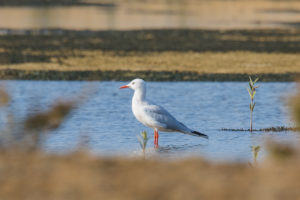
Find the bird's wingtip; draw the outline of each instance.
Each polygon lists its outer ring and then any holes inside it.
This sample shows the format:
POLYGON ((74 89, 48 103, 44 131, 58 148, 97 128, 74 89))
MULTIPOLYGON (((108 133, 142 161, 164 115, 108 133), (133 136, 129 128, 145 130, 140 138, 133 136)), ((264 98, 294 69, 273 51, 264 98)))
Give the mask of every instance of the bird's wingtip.
POLYGON ((208 139, 209 139, 208 135, 195 131, 193 131, 191 132, 197 136, 202 137, 208 139))

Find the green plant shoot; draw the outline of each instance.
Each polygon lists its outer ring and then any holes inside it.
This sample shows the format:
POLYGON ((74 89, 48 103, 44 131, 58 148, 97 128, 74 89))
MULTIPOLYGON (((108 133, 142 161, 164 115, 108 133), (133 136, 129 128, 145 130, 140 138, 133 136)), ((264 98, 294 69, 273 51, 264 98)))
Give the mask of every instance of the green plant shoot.
POLYGON ((147 133, 148 132, 144 131, 140 133, 141 134, 137 136, 139 142, 145 156, 145 151, 147 144, 147 143, 149 139, 148 135, 147 137, 147 133))
POLYGON ((253 116, 253 112, 255 105, 254 101, 254 97, 256 93, 256 89, 260 86, 255 86, 255 84, 258 80, 260 78, 256 78, 253 82, 250 76, 249 77, 249 88, 247 88, 250 96, 251 101, 249 106, 250 108, 250 132, 252 132, 252 126, 253 116))
POLYGON ((259 146, 251 146, 251 148, 253 155, 253 161, 255 165, 256 163, 257 159, 259 151, 260 151, 261 147, 259 146))

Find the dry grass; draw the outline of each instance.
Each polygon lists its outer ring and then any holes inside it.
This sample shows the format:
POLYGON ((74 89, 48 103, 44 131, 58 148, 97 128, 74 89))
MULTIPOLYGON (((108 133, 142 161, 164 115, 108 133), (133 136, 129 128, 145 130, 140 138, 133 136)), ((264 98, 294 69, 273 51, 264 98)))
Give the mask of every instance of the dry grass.
POLYGON ((79 56, 71 56, 58 60, 53 57, 50 63, 31 63, 2 65, 0 69, 38 70, 78 71, 109 70, 153 71, 187 71, 196 72, 200 74, 218 73, 239 74, 243 73, 248 74, 255 74, 272 73, 276 74, 287 73, 300 73, 300 69, 299 54, 295 53, 267 53, 245 52, 229 52, 225 53, 217 52, 205 52, 201 53, 195 52, 163 52, 159 53, 157 52, 143 53, 137 52, 123 53, 126 55, 119 55, 114 52, 106 52, 99 50, 93 51, 74 51, 74 54, 79 56))

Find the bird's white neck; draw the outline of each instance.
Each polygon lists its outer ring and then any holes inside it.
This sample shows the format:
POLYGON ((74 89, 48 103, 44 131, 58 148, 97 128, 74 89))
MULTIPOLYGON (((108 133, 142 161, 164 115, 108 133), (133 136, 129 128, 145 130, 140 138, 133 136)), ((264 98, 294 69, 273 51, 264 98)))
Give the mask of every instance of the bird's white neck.
POLYGON ((144 101, 146 97, 146 89, 144 86, 143 88, 139 88, 134 91, 133 100, 136 101, 144 101))

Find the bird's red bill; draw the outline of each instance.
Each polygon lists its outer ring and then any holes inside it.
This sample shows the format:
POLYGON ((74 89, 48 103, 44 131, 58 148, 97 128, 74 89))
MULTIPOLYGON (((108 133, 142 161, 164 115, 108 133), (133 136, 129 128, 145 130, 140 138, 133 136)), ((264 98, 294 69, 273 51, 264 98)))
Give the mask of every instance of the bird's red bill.
POLYGON ((121 86, 120 89, 129 88, 129 86, 125 85, 123 86, 121 86))

